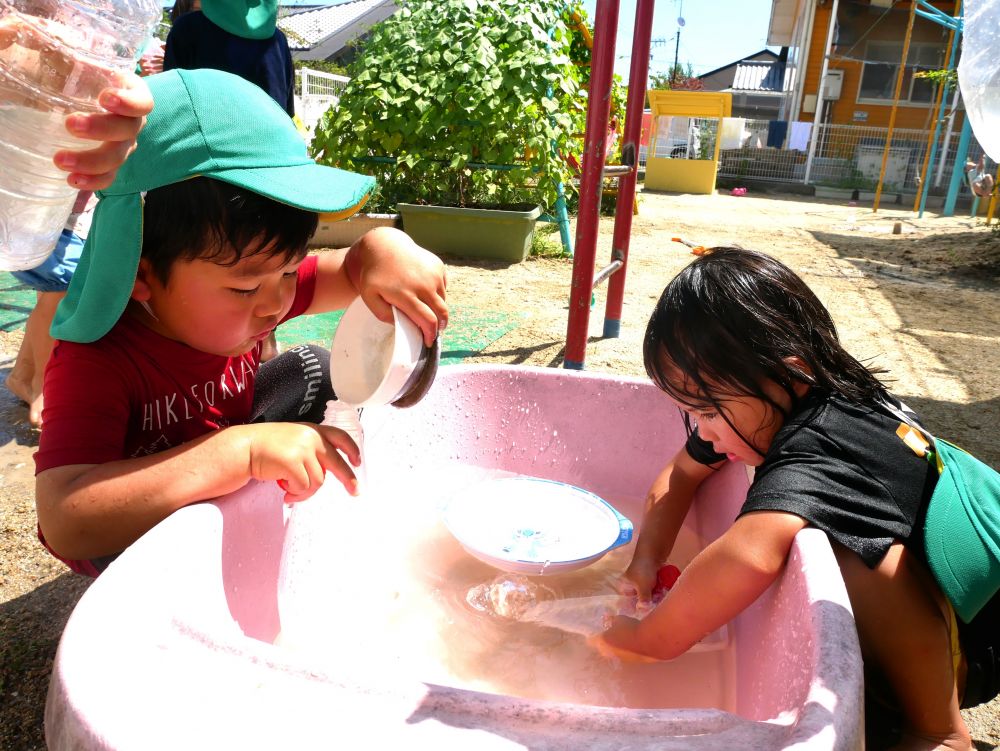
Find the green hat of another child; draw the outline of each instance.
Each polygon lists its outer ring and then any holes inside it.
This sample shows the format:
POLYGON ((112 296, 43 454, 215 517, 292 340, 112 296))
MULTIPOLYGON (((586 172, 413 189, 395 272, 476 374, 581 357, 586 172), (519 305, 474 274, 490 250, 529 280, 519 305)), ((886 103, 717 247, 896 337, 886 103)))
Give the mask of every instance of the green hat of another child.
POLYGON ((201 11, 212 22, 226 31, 237 36, 249 39, 268 39, 273 36, 276 28, 278 5, 277 0, 201 0, 201 11))
POLYGON ((133 291, 142 247, 143 199, 144 192, 201 175, 223 181, 297 208, 332 215, 331 219, 346 218, 360 209, 374 187, 374 178, 316 164, 287 113, 263 90, 238 76, 210 69, 188 70, 179 69, 146 78, 155 104, 137 140, 137 147, 119 170, 113 184, 99 194, 92 227, 67 294, 57 311, 51 331, 55 339, 89 343, 105 335, 121 317, 133 291))

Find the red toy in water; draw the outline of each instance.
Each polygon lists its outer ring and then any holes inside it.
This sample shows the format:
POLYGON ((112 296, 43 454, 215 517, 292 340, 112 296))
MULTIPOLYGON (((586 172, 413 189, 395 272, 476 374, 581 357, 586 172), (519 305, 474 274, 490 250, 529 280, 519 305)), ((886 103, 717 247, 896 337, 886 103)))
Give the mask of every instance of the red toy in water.
POLYGON ((661 586, 667 590, 671 590, 681 574, 680 568, 671 564, 663 565, 658 571, 657 576, 658 586, 661 586))
POLYGON ((670 564, 666 564, 657 570, 657 582, 652 591, 652 601, 657 604, 664 598, 666 594, 674 585, 680 576, 681 572, 677 566, 670 564))

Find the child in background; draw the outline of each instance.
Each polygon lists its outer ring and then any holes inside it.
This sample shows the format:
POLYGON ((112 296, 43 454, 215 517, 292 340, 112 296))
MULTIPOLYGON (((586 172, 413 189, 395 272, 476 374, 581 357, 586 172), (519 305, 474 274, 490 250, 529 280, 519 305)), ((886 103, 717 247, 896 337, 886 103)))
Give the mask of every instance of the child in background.
POLYGON ((687 442, 653 482, 633 559, 623 577, 622 591, 648 604, 658 568, 667 558, 699 485, 728 460, 757 468, 743 508, 732 526, 691 561, 665 601, 640 621, 619 615, 595 645, 607 654, 626 652, 663 659, 674 658, 748 607, 782 572, 795 534, 809 524, 826 532, 839 562, 855 615, 870 688, 881 684, 906 723, 899 748, 974 748, 958 708, 990 700, 1000 689, 997 646, 1000 642, 1000 597, 996 596, 969 624, 958 624, 953 610, 929 570, 922 537, 923 517, 937 478, 936 468, 896 433, 902 423, 881 404, 897 403, 876 376, 841 348, 831 316, 803 281, 785 266, 763 254, 736 248, 716 248, 693 262, 667 286, 650 319, 644 340, 644 362, 650 377, 683 412, 690 430, 687 442))
POLYGON ((342 430, 320 425, 326 400, 318 397, 317 369, 328 357, 296 347, 260 368, 261 343, 278 324, 295 316, 344 308, 359 294, 379 318, 390 321, 393 305, 417 323, 429 345, 447 321, 443 264, 398 230, 372 231, 347 250, 306 257, 306 245, 322 211, 350 216, 364 203, 375 183, 371 178, 317 165, 310 159, 290 117, 259 88, 232 74, 207 70, 167 72, 147 79, 155 104, 135 150, 99 201, 82 258, 52 327, 57 343, 46 372, 44 425, 36 458, 36 501, 40 535, 49 549, 77 571, 95 576, 120 552, 179 507, 235 491, 252 479, 279 481, 288 502, 307 498, 319 488, 328 469, 352 492, 356 482, 340 451, 358 464, 358 449, 342 430), (271 396, 290 402, 275 410, 271 396))
POLYGON ((967 162, 965 168, 965 172, 970 189, 975 196, 982 197, 991 197, 994 186, 994 179, 992 174, 987 171, 985 163, 985 154, 983 154, 977 162, 967 162))

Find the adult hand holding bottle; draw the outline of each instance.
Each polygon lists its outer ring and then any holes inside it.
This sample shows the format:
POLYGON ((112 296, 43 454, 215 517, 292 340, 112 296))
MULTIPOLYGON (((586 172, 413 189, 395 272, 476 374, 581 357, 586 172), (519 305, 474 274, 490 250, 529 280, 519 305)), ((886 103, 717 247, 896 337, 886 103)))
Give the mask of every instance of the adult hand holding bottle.
POLYGON ((34 0, 5 0, 0 25, 0 160, 5 166, 0 175, 0 269, 23 270, 37 267, 50 254, 66 224, 79 190, 101 189, 111 184, 116 170, 130 152, 144 116, 151 106, 149 93, 133 74, 140 49, 150 37, 161 10, 155 0, 89 0, 85 3, 38 3, 34 0))
POLYGON ((93 149, 57 151, 54 156, 55 165, 69 173, 67 181, 70 185, 81 190, 95 191, 108 187, 113 181, 118 169, 135 147, 137 136, 145 122, 145 117, 152 110, 153 102, 149 89, 139 76, 126 73, 122 86, 105 88, 97 100, 106 112, 72 113, 66 119, 67 130, 76 137, 100 142, 93 149))
POLYGON ((37 65, 43 69, 56 90, 66 90, 68 79, 75 79, 73 89, 86 85, 81 79, 81 71, 90 70, 92 76, 100 80, 101 90, 97 101, 106 112, 75 112, 66 117, 67 132, 79 138, 100 142, 90 149, 58 151, 54 156, 55 165, 69 173, 66 181, 75 188, 92 191, 108 187, 113 180, 117 170, 135 147, 136 138, 153 106, 152 97, 146 84, 139 76, 94 66, 81 65, 80 59, 73 56, 71 49, 52 45, 51 40, 42 31, 46 21, 34 18, 29 24, 20 13, 13 12, 0 19, 0 52, 8 51, 16 44, 20 49, 20 55, 37 53, 37 65))

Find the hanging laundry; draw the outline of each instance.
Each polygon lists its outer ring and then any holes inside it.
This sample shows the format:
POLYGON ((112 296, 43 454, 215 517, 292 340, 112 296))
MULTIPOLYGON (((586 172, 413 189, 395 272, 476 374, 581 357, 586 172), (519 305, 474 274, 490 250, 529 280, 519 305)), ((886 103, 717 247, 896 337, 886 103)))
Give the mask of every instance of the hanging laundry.
POLYGON ((767 147, 771 147, 780 149, 784 142, 788 129, 788 121, 779 120, 769 121, 768 128, 767 139, 766 143, 767 147))
POLYGON ((720 133, 720 149, 736 149, 741 148, 747 134, 745 131, 745 118, 722 118, 720 133))
POLYGON ((790 129, 787 148, 790 150, 795 150, 804 151, 808 150, 809 139, 813 125, 811 122, 799 121, 795 121, 790 124, 790 129))

